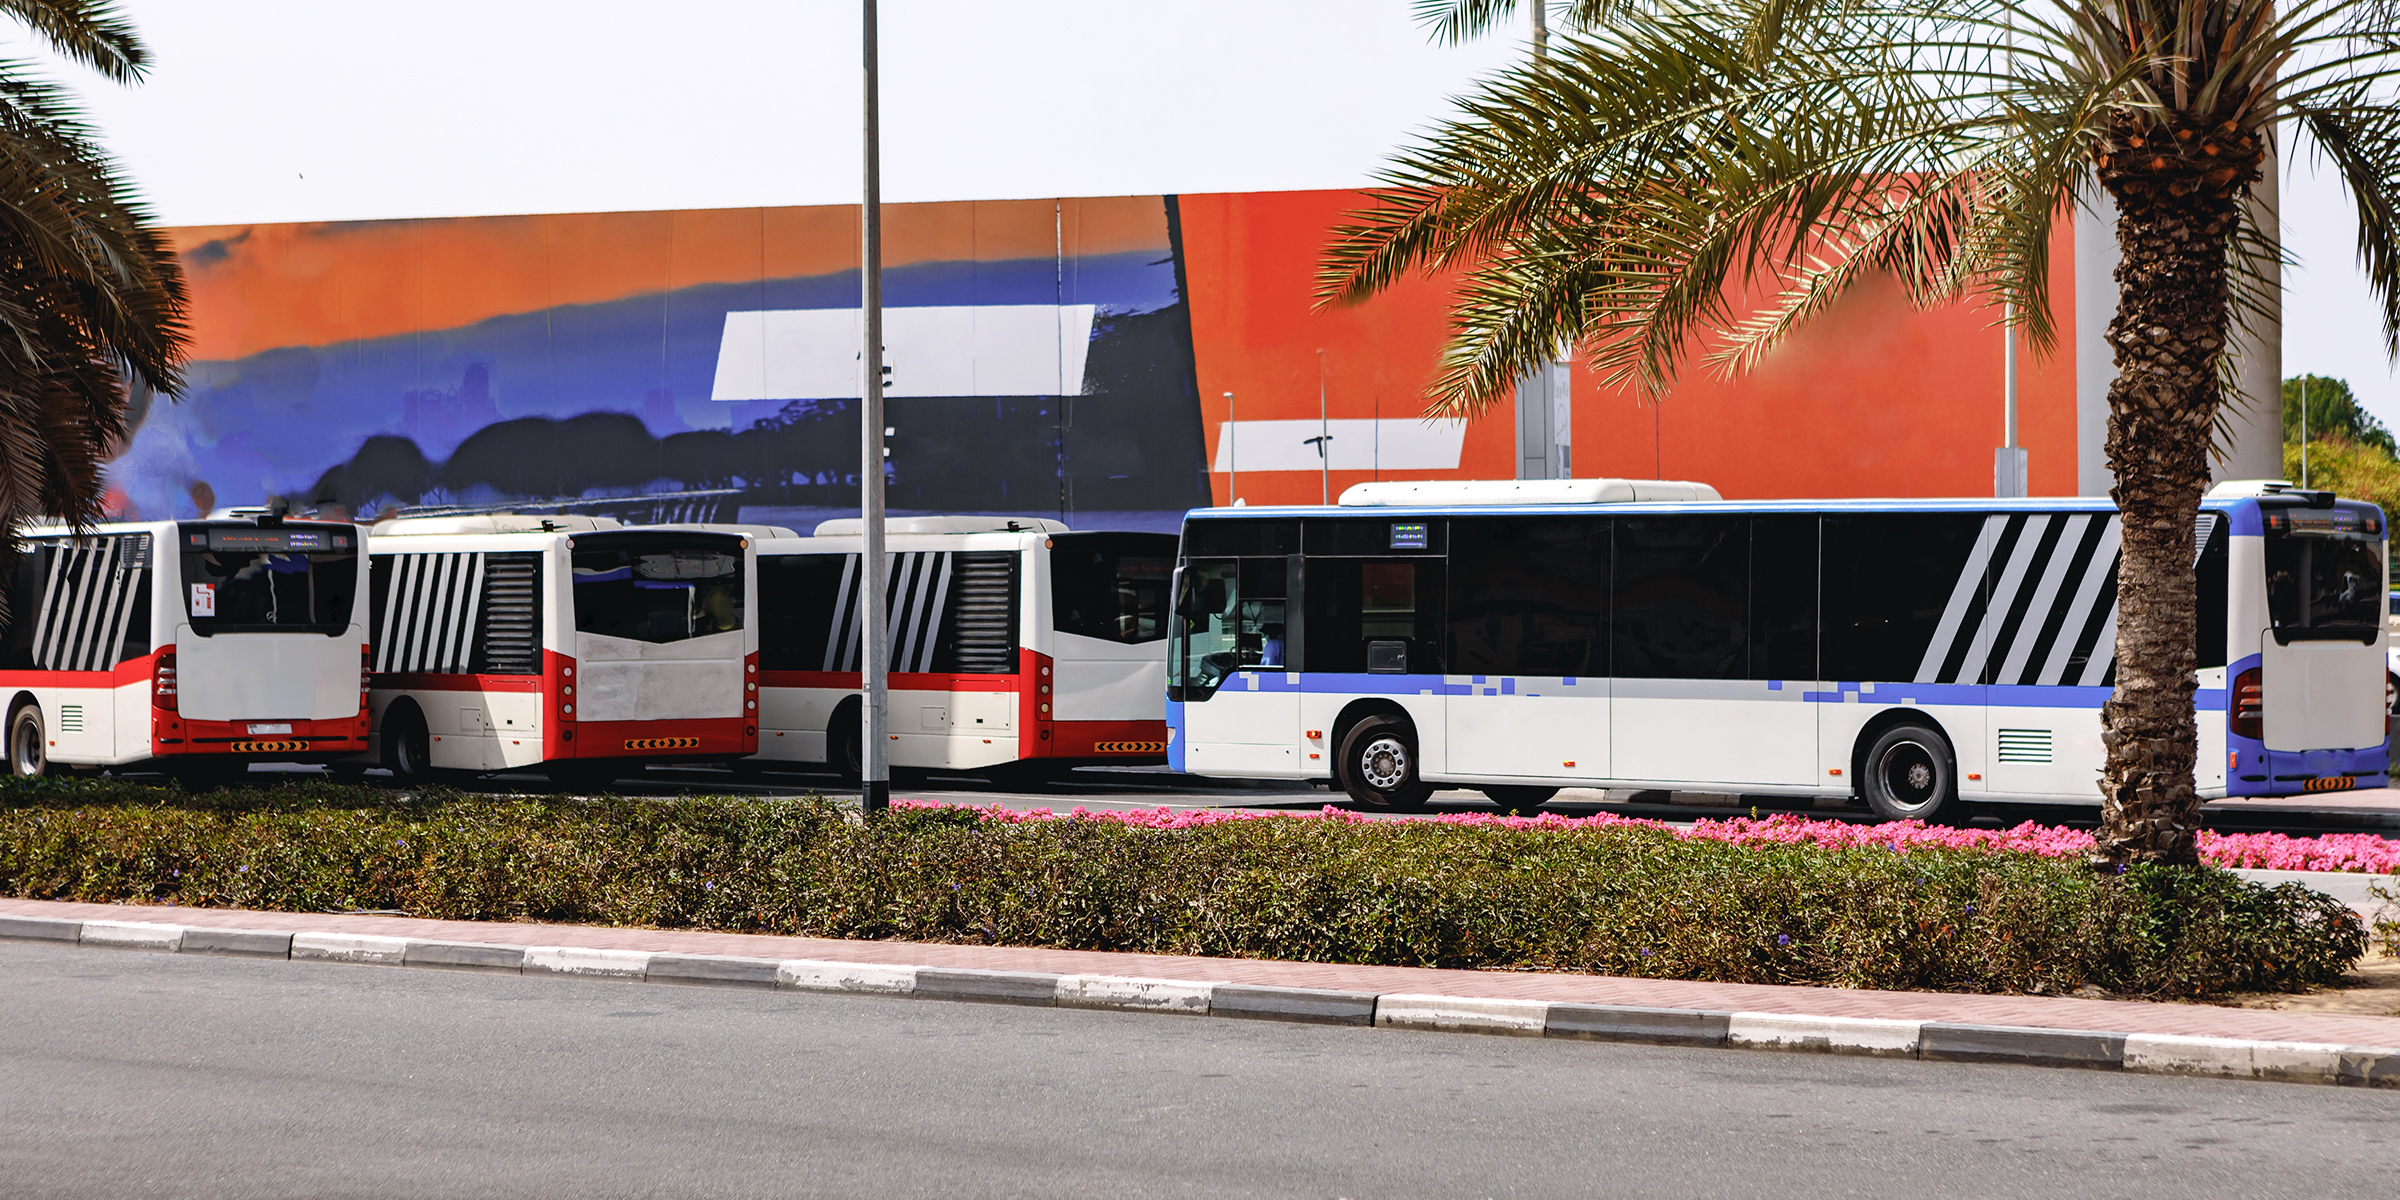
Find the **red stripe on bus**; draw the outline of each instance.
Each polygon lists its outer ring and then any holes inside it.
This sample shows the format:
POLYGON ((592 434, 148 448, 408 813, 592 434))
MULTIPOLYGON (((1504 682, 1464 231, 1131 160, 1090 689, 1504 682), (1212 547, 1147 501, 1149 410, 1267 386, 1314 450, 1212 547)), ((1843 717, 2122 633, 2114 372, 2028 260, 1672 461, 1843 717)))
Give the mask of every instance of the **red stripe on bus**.
MULTIPOLYGON (((1019 677, 1015 675, 919 673, 892 672, 888 677, 888 689, 896 691, 1011 692, 1019 689, 1019 677)), ((770 670, 760 672, 761 685, 765 687, 834 689, 856 691, 863 687, 862 673, 858 672, 770 670)))

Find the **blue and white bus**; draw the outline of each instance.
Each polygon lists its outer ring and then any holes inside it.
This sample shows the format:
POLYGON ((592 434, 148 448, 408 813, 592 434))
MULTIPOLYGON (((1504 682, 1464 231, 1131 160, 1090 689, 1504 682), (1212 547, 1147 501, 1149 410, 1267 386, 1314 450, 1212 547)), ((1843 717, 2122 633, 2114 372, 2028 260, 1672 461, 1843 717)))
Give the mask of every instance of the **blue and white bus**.
MULTIPOLYGON (((1195 510, 1182 528, 1168 671, 1171 765, 1206 776, 1329 780, 1366 807, 1418 808, 1436 787, 1478 788, 1504 808, 1529 812, 1566 786, 1856 797, 1885 818, 1934 818, 1961 801, 2095 803, 2103 751, 2098 711, 2113 687, 2119 516, 2101 499, 1723 501, 1705 484, 1612 480, 1359 484, 1333 506, 1195 510)), ((2375 506, 2276 483, 2230 483, 2210 492, 2197 529, 2199 786, 2208 798, 2386 785, 2386 518, 2375 506)))

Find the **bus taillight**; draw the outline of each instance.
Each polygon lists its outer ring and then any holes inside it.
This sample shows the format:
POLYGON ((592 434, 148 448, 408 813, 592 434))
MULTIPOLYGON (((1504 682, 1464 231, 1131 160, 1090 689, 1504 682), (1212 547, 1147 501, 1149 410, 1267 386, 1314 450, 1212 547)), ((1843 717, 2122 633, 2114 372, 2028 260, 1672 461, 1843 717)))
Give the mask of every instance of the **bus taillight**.
POLYGON ((371 646, 361 645, 360 690, 360 712, 365 713, 369 708, 369 693, 372 674, 371 667, 371 646))
POLYGON ((153 675, 154 689, 153 698, 154 708, 171 712, 178 710, 175 658, 174 651, 162 651, 154 661, 153 675))
POLYGON ((2263 740, 2263 693, 2260 668, 2252 668, 2242 672, 2236 677, 2231 691, 2228 724, 2229 731, 2234 735, 2254 740, 2263 740))

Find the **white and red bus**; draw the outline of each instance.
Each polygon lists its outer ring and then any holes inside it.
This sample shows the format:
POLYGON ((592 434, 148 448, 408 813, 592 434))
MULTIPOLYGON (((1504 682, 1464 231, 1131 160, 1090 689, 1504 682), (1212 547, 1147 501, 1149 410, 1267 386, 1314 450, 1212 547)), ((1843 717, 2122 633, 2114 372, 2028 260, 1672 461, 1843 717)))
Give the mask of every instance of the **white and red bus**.
POLYGON ((7 574, 9 617, 0 636, 0 684, 8 697, 7 742, 10 772, 22 775, 143 763, 198 781, 220 782, 260 761, 326 762, 364 750, 369 730, 361 670, 368 622, 360 576, 363 536, 355 525, 268 517, 104 524, 83 532, 61 527, 27 529, 7 574))
MULTIPOLYGON (((1176 537, 1134 532, 1075 532, 1053 519, 930 515, 887 521, 890 721, 889 762, 896 768, 1030 774, 1088 764, 1152 764, 1166 762, 1163 656, 1176 537)), ((813 537, 765 540, 758 547, 762 612, 759 764, 826 764, 854 779, 861 766, 859 636, 860 520, 844 519, 820 523, 813 537)))
POLYGON ((655 762, 731 761, 755 753, 758 745, 755 538, 745 533, 686 526, 622 526, 607 517, 488 514, 400 518, 374 525, 368 599, 373 641, 370 691, 375 743, 372 759, 408 781, 442 772, 478 773, 540 768, 562 783, 596 786, 655 762))

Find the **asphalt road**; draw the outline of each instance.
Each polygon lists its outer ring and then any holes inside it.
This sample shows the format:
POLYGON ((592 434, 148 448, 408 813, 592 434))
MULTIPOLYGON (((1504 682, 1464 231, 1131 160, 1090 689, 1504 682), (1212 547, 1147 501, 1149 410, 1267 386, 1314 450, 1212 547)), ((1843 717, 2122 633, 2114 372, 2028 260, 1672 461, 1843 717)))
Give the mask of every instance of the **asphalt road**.
POLYGON ((1678 1049, 1143 1015, 193 957, 0 943, 0 1194, 19 1200, 77 1197, 888 1196, 1893 1196, 2319 1196, 2376 1183, 2400 1157, 2400 1092, 1740 1051, 1678 1049))

